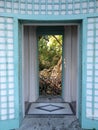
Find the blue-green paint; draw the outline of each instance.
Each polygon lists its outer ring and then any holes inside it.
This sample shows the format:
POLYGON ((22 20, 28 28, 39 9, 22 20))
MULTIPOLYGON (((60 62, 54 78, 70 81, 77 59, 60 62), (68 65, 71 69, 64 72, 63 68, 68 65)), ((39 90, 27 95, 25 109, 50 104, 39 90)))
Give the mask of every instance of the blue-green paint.
POLYGON ((82 124, 81 122, 82 128, 89 129, 93 129, 94 128, 98 129, 98 121, 96 120, 90 119, 86 117, 86 95, 87 97, 86 92, 86 81, 87 79, 86 74, 87 70, 86 67, 87 61, 86 63, 87 59, 86 55, 87 47, 87 19, 84 19, 83 22, 83 30, 82 37, 83 35, 82 40, 82 124))
POLYGON ((21 25, 20 21, 18 21, 18 26, 17 24, 18 28, 18 48, 19 46, 18 51, 18 56, 19 54, 18 59, 18 64, 19 62, 18 67, 19 71, 18 71, 19 85, 19 123, 20 125, 23 119, 23 87, 22 82, 23 84, 22 79, 22 63, 23 65, 22 60, 23 62, 22 57, 22 41, 23 43, 22 34, 23 32, 22 31, 23 27, 22 29, 22 23, 21 25))
POLYGON ((64 84, 65 86, 64 79, 64 75, 65 77, 64 72, 65 68, 64 67, 64 61, 65 63, 64 58, 64 33, 63 31, 62 40, 62 99, 64 96, 64 84))
POLYGON ((15 101, 16 105, 15 103, 16 115, 16 125, 18 129, 19 125, 19 105, 16 104, 19 104, 19 76, 18 78, 19 70, 19 66, 18 68, 19 62, 19 55, 18 51, 19 53, 18 49, 19 51, 18 40, 18 21, 15 17, 14 19, 14 53, 15 59, 14 57, 15 62, 14 60, 15 66, 15 72, 14 70, 15 74, 15 101))
MULTIPOLYGON (((76 22, 76 23, 80 20, 82 20, 83 21, 81 25, 82 33, 80 33, 80 34, 82 38, 80 44, 81 44, 80 51, 82 51, 79 57, 82 61, 82 65, 80 65, 82 69, 82 73, 80 69, 79 74, 79 84, 81 85, 79 91, 79 96, 81 92, 82 94, 82 96, 79 102, 82 104, 79 108, 81 109, 81 114, 81 116, 79 111, 79 119, 83 128, 91 129, 94 128, 98 129, 98 121, 96 120, 88 119, 86 116, 86 72, 87 72, 86 65, 86 59, 87 61, 86 55, 87 35, 87 18, 92 18, 97 17, 98 19, 98 13, 97 0, 92 1, 93 3, 94 1, 94 7, 90 7, 89 5, 91 1, 92 0, 89 0, 85 1, 86 3, 87 1, 87 11, 84 15, 83 13, 84 7, 82 7, 82 4, 84 1, 80 0, 81 1, 77 0, 78 1, 73 0, 72 3, 70 1, 66 0, 66 1, 62 1, 56 2, 52 1, 52 9, 50 9, 51 13, 51 14, 48 15, 48 5, 49 5, 48 1, 45 1, 45 9, 42 10, 46 13, 42 15, 41 13, 42 9, 39 8, 38 10, 38 14, 34 14, 36 10, 34 7, 34 4, 42 5, 41 0, 40 3, 39 3, 33 0, 32 3, 32 14, 27 14, 30 9, 28 8, 27 7, 27 3, 31 4, 30 1, 28 3, 27 0, 26 0, 22 3, 25 3, 25 14, 21 14, 21 10, 22 10, 20 5, 21 1, 15 0, 9 0, 10 3, 11 1, 11 7, 7 7, 7 0, 1 0, 0 2, 3 1, 5 5, 1 4, 0 9, 4 8, 4 12, 0 12, 0 16, 6 18, 13 18, 14 20, 14 24, 13 22, 14 28, 14 39, 13 37, 14 43, 14 63, 15 67, 14 71, 15 75, 15 95, 14 93, 15 99, 15 119, 13 120, 7 120, 1 121, 0 119, 0 130, 9 130, 15 128, 17 128, 19 125, 19 120, 21 118, 22 121, 22 114, 19 119, 19 114, 21 113, 22 108, 21 104, 22 96, 19 98, 20 93, 22 93, 18 91, 22 91, 21 86, 22 86, 21 79, 22 81, 21 77, 18 76, 21 75, 21 71, 22 67, 18 64, 22 64, 22 58, 19 49, 21 45, 21 38, 18 42, 19 37, 18 33, 19 29, 21 32, 20 25, 18 28, 18 26, 20 23, 18 23, 19 19, 22 24, 27 24, 25 23, 32 24, 36 23, 41 24, 53 24, 58 23, 59 25, 63 23, 65 24, 70 23, 70 24, 76 22), (56 10, 53 8, 56 4, 61 6, 66 4, 66 8, 64 11, 68 12, 65 14, 61 14, 61 9, 59 8, 60 9, 57 8, 56 10), (18 13, 14 13, 14 2, 18 2, 19 4, 18 9, 18 13), (78 3, 80 3, 80 10, 79 8, 80 13, 79 14, 75 14, 75 11, 78 9, 75 9, 75 5, 78 3), (68 9, 68 4, 72 4, 73 2, 72 12, 73 10, 72 14, 68 14, 68 13, 70 9, 68 9), (94 13, 90 13, 90 8, 94 9, 94 13), (57 15, 53 14, 56 12, 57 9, 58 13, 57 15), (10 11, 8 14, 7 9, 10 9, 11 13, 10 11), (81 84, 82 81, 82 86, 81 84), (20 107, 19 105, 20 102, 20 107), (82 80, 81 78, 82 76, 82 80), (82 106, 82 110, 81 107, 82 106), (20 112, 19 110, 20 108, 20 112)), ((93 67, 93 80, 95 76, 95 74, 94 76, 95 71, 93 67)), ((94 95, 94 86, 93 88, 93 97, 94 95)), ((96 37, 94 33, 94 35, 94 40, 96 37)), ((93 58, 95 59, 95 54, 93 58)), ((94 85, 94 80, 93 82, 93 87, 94 85)), ((93 106, 94 104, 94 99, 93 101, 93 106)), ((93 51, 95 52, 95 48, 93 51)), ((94 59, 94 63, 95 65, 95 61, 94 59)), ((8 92, 8 87, 7 90, 8 92)), ((93 110, 94 112, 94 107, 93 110)))
MULTIPOLYGON (((95 93, 95 63, 96 65, 95 60, 95 40, 94 41, 93 46, 93 68, 92 81, 92 112, 94 116, 94 102, 95 104, 94 100, 95 96, 94 97, 95 93)), ((94 28, 95 31, 96 30, 96 24, 95 26, 96 22, 94 18, 94 28)), ((96 37, 96 32, 94 31, 94 39, 95 39, 97 38, 96 37)))
POLYGON ((81 118, 82 112, 81 113, 82 106, 81 102, 82 104, 82 26, 83 24, 81 20, 81 22, 78 26, 78 79, 77 77, 78 81, 77 80, 78 84, 78 98, 77 96, 78 100, 78 116, 79 122, 81 122, 81 118))
POLYGON ((86 38, 87 31, 86 33, 87 23, 87 19, 85 19, 83 20, 82 29, 82 127, 85 128, 84 126, 85 124, 84 117, 86 117, 86 108, 83 106, 86 106, 86 40, 87 36, 86 38))
POLYGON ((36 56, 37 62, 36 60, 37 64, 37 69, 38 67, 37 74, 37 79, 38 83, 37 81, 37 87, 36 85, 38 94, 37 96, 39 97, 39 62, 38 58, 39 54, 38 47, 38 40, 39 42, 38 38, 38 34, 36 30, 36 41, 37 47, 36 56))
POLYGON ((64 26, 57 26, 53 25, 55 26, 41 26, 37 28, 37 34, 40 35, 63 35, 64 33, 64 26))
POLYGON ((7 17, 14 17, 20 20, 32 20, 33 22, 36 21, 34 22, 39 21, 39 22, 42 21, 42 22, 46 21, 44 22, 49 21, 47 22, 55 21, 62 22, 63 21, 64 22, 72 20, 79 20, 89 17, 98 17, 98 13, 88 14, 76 14, 78 15, 74 14, 76 15, 69 14, 71 15, 30 15, 24 14, 26 15, 20 14, 16 14, 10 13, 12 14, 5 13, 1 13, 0 16, 7 17))
POLYGON ((12 119, 7 120, 9 119, 2 121, 4 120, 0 120, 0 130, 9 130, 14 128, 18 128, 19 126, 19 105, 16 104, 19 104, 19 87, 17 86, 19 86, 18 71, 19 67, 18 69, 18 63, 19 65, 18 60, 18 32, 17 34, 18 30, 18 25, 17 27, 18 24, 17 19, 14 18, 14 44, 13 42, 14 48, 14 74, 15 72, 14 77, 14 96, 15 110, 15 117, 16 118, 12 119))

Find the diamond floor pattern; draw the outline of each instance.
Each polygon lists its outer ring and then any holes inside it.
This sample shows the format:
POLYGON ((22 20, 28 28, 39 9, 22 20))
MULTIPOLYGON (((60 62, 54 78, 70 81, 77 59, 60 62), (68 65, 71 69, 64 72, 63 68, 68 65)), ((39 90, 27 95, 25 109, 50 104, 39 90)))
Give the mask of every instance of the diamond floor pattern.
POLYGON ((63 114, 72 115, 73 113, 71 109, 69 104, 67 103, 32 103, 28 112, 28 114, 63 114))
POLYGON ((65 107, 61 107, 56 105, 50 104, 49 105, 39 106, 41 107, 36 107, 36 109, 38 109, 50 112, 62 109, 66 108, 65 107))

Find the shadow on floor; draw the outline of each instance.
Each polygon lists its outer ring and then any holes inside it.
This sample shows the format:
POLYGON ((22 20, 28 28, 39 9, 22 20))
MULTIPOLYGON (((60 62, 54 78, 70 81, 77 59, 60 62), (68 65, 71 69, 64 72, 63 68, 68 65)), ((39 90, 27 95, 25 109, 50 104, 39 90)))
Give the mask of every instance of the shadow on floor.
MULTIPOLYGON (((79 122, 76 116, 74 115, 69 115, 71 116, 65 115, 26 115, 19 129, 16 130, 83 130, 80 127, 79 122)), ((52 98, 48 97, 44 99, 43 98, 42 96, 41 98, 40 98, 35 102, 65 102, 61 99, 63 98, 52 98)), ((26 109, 28 112, 28 109, 30 105, 31 104, 27 102, 25 105, 26 105, 26 109)), ((72 106, 75 110, 76 106, 75 102, 71 104, 71 108, 72 106)))

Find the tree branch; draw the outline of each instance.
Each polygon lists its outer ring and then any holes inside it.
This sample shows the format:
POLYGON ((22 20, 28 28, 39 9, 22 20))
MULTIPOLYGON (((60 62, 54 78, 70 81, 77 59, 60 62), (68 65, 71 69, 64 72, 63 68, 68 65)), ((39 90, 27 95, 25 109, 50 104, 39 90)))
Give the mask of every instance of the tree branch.
POLYGON ((55 39, 60 45, 61 47, 62 45, 60 41, 59 41, 55 35, 52 35, 55 39))

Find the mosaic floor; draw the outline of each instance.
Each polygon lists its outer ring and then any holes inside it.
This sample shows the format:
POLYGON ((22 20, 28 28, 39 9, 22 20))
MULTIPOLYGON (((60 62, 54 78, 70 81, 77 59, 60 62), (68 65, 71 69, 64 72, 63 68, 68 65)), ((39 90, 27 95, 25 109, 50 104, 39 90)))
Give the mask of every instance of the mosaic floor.
POLYGON ((38 115, 34 116, 35 115, 31 116, 26 116, 23 121, 22 124, 19 129, 16 130, 82 130, 80 127, 79 122, 76 117, 77 116, 72 115, 68 116, 69 115, 53 115, 55 116, 51 115, 46 115, 48 116, 44 115, 45 116, 40 115, 36 116, 38 115))
MULTIPOLYGON (((80 127, 79 121, 78 120, 76 116, 72 114, 66 115, 68 114, 31 114, 27 114, 24 119, 19 129, 15 129, 18 130, 83 130, 80 127)), ((68 104, 64 106, 58 103, 64 103, 62 99, 60 98, 45 98, 45 99, 42 97, 37 100, 37 103, 43 103, 39 105, 37 104, 38 105, 34 105, 36 106, 36 110, 40 110, 41 112, 43 111, 44 113, 46 112, 51 113, 55 113, 53 112, 57 113, 61 112, 65 107, 70 110, 67 111, 67 113, 71 113, 73 112, 69 109, 71 109, 68 104), (54 102, 55 102, 55 104, 51 104, 54 102), (49 104, 46 104, 47 103, 49 104), (58 104, 60 105, 57 105, 58 104)), ((32 113, 32 107, 35 107, 31 105, 31 108, 29 109, 29 113, 31 112, 32 113)))
POLYGON ((72 115, 73 113, 69 104, 67 103, 32 103, 29 109, 28 114, 63 114, 72 115))

